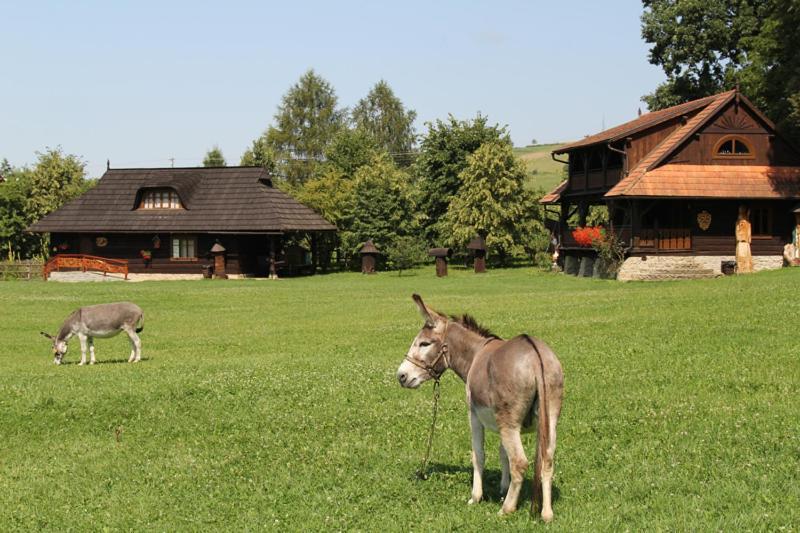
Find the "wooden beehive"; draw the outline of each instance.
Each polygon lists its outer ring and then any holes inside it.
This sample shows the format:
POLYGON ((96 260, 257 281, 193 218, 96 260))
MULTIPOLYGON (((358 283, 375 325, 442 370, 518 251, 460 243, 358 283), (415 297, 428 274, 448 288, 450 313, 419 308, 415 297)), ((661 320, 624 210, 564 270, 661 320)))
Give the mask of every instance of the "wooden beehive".
POLYGON ((375 273, 377 258, 380 252, 371 239, 369 239, 364 244, 359 251, 361 255, 361 271, 365 274, 373 274, 375 273))
POLYGON ((447 276, 447 259, 451 256, 452 252, 450 248, 433 248, 429 250, 429 255, 436 258, 436 271, 437 277, 443 277, 447 276))

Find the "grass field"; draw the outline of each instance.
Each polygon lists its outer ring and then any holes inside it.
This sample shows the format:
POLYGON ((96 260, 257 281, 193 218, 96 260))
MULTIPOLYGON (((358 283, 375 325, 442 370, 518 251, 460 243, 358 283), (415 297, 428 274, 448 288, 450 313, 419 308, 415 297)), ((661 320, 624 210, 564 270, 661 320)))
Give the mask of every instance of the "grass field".
MULTIPOLYGON (((480 276, 451 267, 451 276, 437 280, 431 267, 405 276, 344 274, 278 281, 174 282, 72 284, 4 282, 0 291, 0 530, 364 530, 415 530, 512 531, 546 527, 528 514, 529 479, 523 490, 523 508, 509 517, 499 517, 497 436, 487 441, 487 502, 468 507, 471 474, 469 434, 463 385, 452 372, 444 376, 430 480, 412 479, 424 452, 430 418, 431 384, 412 392, 398 387, 394 373, 421 323, 409 294, 419 291, 434 308, 453 313, 468 311, 503 337, 525 331, 547 340, 561 358, 566 374, 565 403, 558 434, 553 531, 629 530, 796 530, 800 525, 800 357, 795 320, 799 313, 800 272, 787 270, 725 279, 643 284, 579 279, 525 269, 496 271, 480 276), (78 342, 72 344, 66 366, 56 367, 39 329, 51 332, 76 305, 130 299, 145 308, 143 363, 127 365, 127 339, 97 340, 98 366, 78 367, 78 342)), ((523 437, 531 456, 534 436, 523 437)))
MULTIPOLYGON (((553 189, 564 179, 563 170, 564 165, 553 160, 551 156, 552 149, 558 148, 559 144, 549 144, 545 145, 540 145, 514 148, 514 152, 522 161, 525 165, 528 175, 528 186, 534 189, 540 188, 547 192, 553 189)), ((561 159, 567 159, 563 155, 561 159)))

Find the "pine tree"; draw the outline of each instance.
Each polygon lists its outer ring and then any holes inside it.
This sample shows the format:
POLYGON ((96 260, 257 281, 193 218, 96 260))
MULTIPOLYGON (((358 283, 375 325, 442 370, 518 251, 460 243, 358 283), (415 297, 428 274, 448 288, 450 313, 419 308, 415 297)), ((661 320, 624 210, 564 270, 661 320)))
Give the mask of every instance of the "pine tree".
POLYGON ((402 163, 407 163, 411 159, 404 156, 414 148, 416 137, 413 124, 417 113, 413 110, 406 111, 401 101, 394 93, 386 81, 381 80, 373 87, 365 98, 361 99, 352 111, 352 119, 356 129, 366 132, 373 138, 378 148, 385 150, 394 156, 396 160, 402 163))
POLYGON ((219 147, 215 145, 213 148, 208 151, 203 161, 203 167, 222 167, 226 166, 226 161, 224 157, 222 152, 219 147))

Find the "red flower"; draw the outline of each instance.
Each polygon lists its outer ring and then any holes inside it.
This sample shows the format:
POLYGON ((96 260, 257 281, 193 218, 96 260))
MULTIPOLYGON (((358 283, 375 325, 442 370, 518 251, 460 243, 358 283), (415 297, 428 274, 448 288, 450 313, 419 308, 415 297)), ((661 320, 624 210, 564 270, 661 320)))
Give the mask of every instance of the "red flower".
POLYGON ((600 226, 591 227, 591 226, 582 227, 584 228, 579 227, 572 231, 572 235, 574 239, 579 246, 590 247, 594 244, 595 241, 602 241, 604 234, 604 229, 600 226))

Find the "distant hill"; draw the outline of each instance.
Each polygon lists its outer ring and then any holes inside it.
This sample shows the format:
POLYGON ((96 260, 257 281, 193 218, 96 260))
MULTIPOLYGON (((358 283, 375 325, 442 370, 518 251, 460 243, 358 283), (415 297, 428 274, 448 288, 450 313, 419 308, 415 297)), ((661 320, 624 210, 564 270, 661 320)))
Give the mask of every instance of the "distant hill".
POLYGON ((515 155, 524 163, 528 173, 528 186, 533 189, 540 188, 548 192, 557 186, 564 178, 564 165, 555 161, 551 157, 551 152, 564 143, 556 143, 513 148, 515 155))

